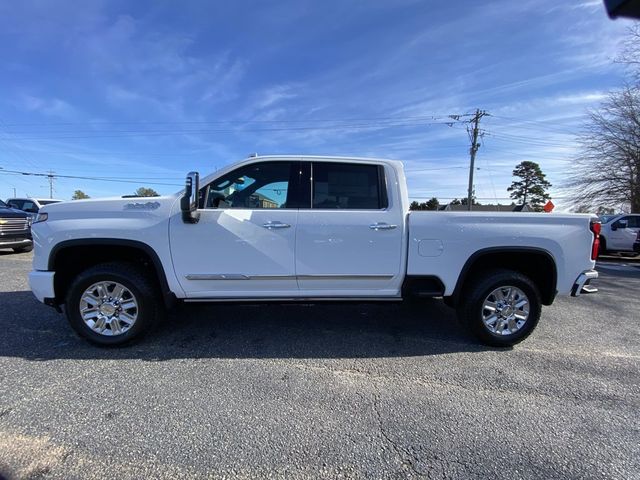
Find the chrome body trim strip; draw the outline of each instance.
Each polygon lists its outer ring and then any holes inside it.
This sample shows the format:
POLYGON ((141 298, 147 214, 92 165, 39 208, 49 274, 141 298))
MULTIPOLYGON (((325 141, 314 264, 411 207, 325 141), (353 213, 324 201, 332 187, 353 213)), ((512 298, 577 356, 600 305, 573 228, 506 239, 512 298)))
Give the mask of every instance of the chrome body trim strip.
POLYGON ((356 280, 360 279, 365 280, 386 280, 394 277, 393 275, 367 274, 362 275, 342 274, 330 274, 292 275, 257 275, 235 274, 188 274, 184 276, 188 280, 285 280, 289 279, 306 280, 356 280))
POLYGON ((386 297, 253 297, 249 298, 241 297, 220 297, 186 298, 182 300, 186 303, 219 302, 233 302, 242 303, 261 302, 265 303, 270 302, 308 302, 325 301, 362 302, 396 302, 404 300, 401 296, 390 296, 386 297))

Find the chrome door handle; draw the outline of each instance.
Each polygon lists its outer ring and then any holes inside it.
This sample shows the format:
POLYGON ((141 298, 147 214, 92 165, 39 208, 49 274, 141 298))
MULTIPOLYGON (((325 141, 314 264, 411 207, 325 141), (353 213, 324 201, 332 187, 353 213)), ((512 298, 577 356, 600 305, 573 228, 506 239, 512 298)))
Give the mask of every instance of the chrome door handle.
POLYGON ((279 222, 268 222, 261 225, 265 228, 270 229, 277 229, 290 228, 291 225, 279 222))
POLYGON ((376 223, 369 225, 369 228, 376 231, 381 230, 389 230, 397 228, 397 225, 389 224, 382 222, 384 223, 376 223))

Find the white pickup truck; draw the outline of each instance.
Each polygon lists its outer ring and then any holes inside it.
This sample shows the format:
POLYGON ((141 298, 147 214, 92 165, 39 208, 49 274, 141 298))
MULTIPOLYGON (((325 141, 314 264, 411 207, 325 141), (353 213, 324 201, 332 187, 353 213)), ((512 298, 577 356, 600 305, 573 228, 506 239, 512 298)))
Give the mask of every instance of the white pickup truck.
POLYGON ((599 275, 594 270, 600 224, 591 216, 530 213, 492 213, 410 212, 403 164, 388 160, 333 157, 272 156, 248 158, 202 179, 194 171, 187 176, 186 190, 167 197, 119 198, 67 202, 43 207, 32 225, 35 254, 29 282, 37 299, 60 310, 63 304, 71 326, 84 338, 104 346, 125 343, 145 332, 174 302, 269 301, 398 301, 410 297, 441 297, 484 344, 510 346, 529 336, 539 320, 542 305, 551 305, 557 294, 575 296, 597 290, 588 284, 599 275))

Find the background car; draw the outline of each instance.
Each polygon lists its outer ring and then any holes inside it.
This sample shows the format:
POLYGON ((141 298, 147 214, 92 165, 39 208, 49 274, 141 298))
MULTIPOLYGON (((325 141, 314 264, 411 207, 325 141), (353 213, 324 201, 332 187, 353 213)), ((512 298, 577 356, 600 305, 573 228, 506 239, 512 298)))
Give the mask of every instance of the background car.
POLYGON ((32 239, 30 230, 31 222, 31 216, 25 212, 10 207, 5 203, 0 200, 0 249, 10 248, 19 253, 27 252, 33 249, 32 239))
POLYGON ((639 253, 634 251, 634 243, 640 230, 640 214, 619 214, 617 215, 605 215, 600 217, 602 224, 602 228, 600 236, 600 255, 607 253, 619 252, 624 253, 639 253))
POLYGON ((5 202, 11 207, 29 213, 33 217, 37 214, 40 208, 45 205, 55 203, 61 202, 63 200, 53 199, 47 199, 25 198, 10 198, 5 202))

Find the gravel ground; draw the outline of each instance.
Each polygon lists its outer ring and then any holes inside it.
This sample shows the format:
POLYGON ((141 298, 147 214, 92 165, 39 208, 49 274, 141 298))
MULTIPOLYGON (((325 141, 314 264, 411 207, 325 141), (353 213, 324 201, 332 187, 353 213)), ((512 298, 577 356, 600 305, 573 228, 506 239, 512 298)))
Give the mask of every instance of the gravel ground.
POLYGON ((25 281, 32 255, 0 254, 0 477, 13 478, 477 478, 640 478, 640 264, 611 259, 601 264, 600 293, 575 299, 562 298, 544 310, 540 325, 527 341, 508 351, 479 346, 459 328, 451 311, 435 300, 415 305, 215 305, 185 306, 172 313, 164 326, 133 347, 106 350, 91 346, 74 336, 62 315, 34 300, 25 281))

